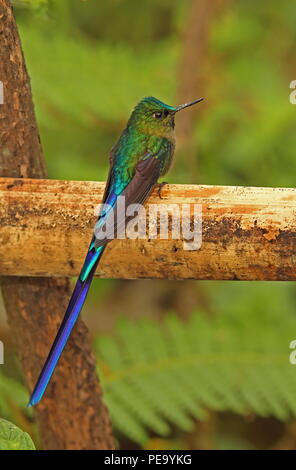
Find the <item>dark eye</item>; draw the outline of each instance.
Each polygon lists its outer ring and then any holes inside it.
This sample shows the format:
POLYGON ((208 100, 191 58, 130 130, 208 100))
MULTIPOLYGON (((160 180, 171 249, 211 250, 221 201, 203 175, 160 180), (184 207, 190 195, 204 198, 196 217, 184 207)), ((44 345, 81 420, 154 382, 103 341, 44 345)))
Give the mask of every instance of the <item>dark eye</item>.
POLYGON ((163 113, 159 111, 158 113, 158 111, 153 113, 153 117, 157 119, 161 119, 163 117, 163 113))
POLYGON ((163 113, 163 117, 166 118, 168 116, 169 112, 168 110, 164 110, 163 113))

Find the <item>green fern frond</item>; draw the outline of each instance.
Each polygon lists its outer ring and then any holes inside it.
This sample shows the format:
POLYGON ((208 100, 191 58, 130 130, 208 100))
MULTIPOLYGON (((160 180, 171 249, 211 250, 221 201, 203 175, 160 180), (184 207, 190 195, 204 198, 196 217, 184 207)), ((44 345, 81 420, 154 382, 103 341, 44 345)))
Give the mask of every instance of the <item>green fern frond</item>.
POLYGON ((289 343, 296 335, 296 319, 288 316, 276 326, 274 321, 269 323, 264 316, 260 319, 248 315, 208 318, 200 313, 196 313, 185 323, 173 314, 167 315, 161 325, 149 319, 145 319, 136 323, 125 320, 119 322, 115 337, 106 337, 97 339, 95 344, 98 361, 98 369, 104 388, 106 401, 111 413, 115 429, 142 445, 148 440, 148 429, 162 436, 168 436, 172 424, 187 431, 193 427, 193 419, 207 420, 207 410, 230 411, 243 415, 254 413, 262 417, 273 416, 281 420, 286 420, 296 416, 296 369, 289 361, 289 343))

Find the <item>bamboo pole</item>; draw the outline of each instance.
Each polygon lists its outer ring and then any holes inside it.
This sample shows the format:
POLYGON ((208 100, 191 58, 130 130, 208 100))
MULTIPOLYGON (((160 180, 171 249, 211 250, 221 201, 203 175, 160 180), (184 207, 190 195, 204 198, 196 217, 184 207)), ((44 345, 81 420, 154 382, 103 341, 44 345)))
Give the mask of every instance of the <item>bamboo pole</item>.
MULTIPOLYGON (((166 185, 162 190, 160 199, 156 188, 147 202, 147 207, 151 204, 175 204, 178 209, 184 204, 202 204, 202 243, 200 249, 193 251, 185 251, 182 239, 174 240, 146 239, 142 240, 115 240, 109 243, 97 272, 99 277, 135 279, 145 278, 168 279, 263 280, 296 280, 296 190, 291 188, 232 187, 222 186, 166 185)), ((40 276, 76 276, 79 272, 96 220, 94 209, 101 199, 104 183, 88 182, 18 179, 3 178, 0 183, 0 275, 40 276)))

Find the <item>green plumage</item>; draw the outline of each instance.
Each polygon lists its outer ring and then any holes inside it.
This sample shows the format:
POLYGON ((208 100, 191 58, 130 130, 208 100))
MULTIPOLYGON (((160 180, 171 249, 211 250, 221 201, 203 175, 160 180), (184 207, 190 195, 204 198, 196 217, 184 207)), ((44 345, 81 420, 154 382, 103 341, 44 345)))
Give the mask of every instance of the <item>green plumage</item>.
POLYGON ((137 163, 142 159, 152 156, 160 161, 160 176, 162 176, 168 171, 173 156, 175 144, 174 129, 174 116, 177 109, 167 105, 152 97, 142 99, 132 113, 125 129, 122 133, 118 141, 111 151, 110 160, 111 167, 110 172, 110 177, 112 181, 110 189, 120 194, 127 184, 131 181, 135 174, 137 163), (162 113, 162 118, 156 118, 157 113, 162 113))

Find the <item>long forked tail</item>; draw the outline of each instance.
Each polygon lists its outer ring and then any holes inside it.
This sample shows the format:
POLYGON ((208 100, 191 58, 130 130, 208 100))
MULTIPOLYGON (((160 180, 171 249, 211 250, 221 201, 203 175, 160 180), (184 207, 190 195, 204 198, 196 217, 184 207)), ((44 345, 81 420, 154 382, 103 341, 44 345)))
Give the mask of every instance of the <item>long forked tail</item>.
POLYGON ((95 249, 93 239, 92 241, 79 277, 76 284, 64 317, 57 334, 49 354, 44 365, 29 401, 28 406, 36 405, 41 399, 45 391, 61 355, 85 301, 88 292, 98 263, 103 253, 105 245, 95 249))

